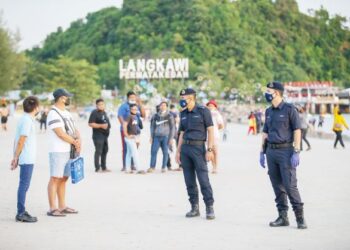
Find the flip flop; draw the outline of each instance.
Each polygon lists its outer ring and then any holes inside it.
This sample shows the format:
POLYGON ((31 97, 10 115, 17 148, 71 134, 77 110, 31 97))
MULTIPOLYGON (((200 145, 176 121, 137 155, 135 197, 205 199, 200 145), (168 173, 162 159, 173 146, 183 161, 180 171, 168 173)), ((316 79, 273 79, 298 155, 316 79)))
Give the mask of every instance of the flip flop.
POLYGON ((55 209, 47 212, 47 216, 58 217, 65 217, 66 215, 62 213, 57 209, 55 209))
POLYGON ((67 207, 59 212, 63 213, 61 214, 79 214, 77 213, 79 212, 74 209, 67 207))

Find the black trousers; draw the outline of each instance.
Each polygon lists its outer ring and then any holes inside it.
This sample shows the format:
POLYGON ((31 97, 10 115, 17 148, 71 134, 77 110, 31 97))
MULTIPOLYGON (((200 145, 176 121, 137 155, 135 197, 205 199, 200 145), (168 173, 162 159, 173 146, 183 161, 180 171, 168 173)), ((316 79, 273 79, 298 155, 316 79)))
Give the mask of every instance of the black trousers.
POLYGON ((291 203, 294 210, 298 210, 303 209, 303 206, 297 185, 296 168, 291 166, 291 157, 293 153, 293 149, 272 149, 268 148, 266 155, 267 156, 268 172, 270 179, 275 195, 275 200, 278 211, 288 211, 288 197, 291 203))
POLYGON ((107 136, 101 137, 103 136, 94 138, 93 139, 95 147, 95 153, 94 157, 95 169, 99 171, 100 167, 104 170, 106 169, 106 161, 108 150, 108 138, 107 136))
POLYGON ((196 177, 198 179, 203 197, 206 206, 210 206, 213 205, 214 201, 212 188, 209 180, 207 163, 205 159, 205 154, 206 152, 205 145, 201 146, 188 145, 184 144, 186 145, 182 145, 181 154, 181 162, 185 181, 189 198, 191 204, 199 204, 199 197, 197 184, 196 177))
POLYGON ((301 145, 301 150, 303 150, 303 142, 304 140, 307 145, 309 149, 311 146, 307 138, 306 138, 308 130, 309 129, 302 129, 301 132, 302 136, 301 145))
POLYGON ((337 145, 339 141, 341 145, 343 147, 345 147, 342 136, 342 131, 334 131, 336 135, 335 144, 334 142, 334 147, 335 149, 337 145))
POLYGON ((40 130, 42 130, 43 126, 45 130, 47 130, 47 126, 46 121, 40 121, 40 130))

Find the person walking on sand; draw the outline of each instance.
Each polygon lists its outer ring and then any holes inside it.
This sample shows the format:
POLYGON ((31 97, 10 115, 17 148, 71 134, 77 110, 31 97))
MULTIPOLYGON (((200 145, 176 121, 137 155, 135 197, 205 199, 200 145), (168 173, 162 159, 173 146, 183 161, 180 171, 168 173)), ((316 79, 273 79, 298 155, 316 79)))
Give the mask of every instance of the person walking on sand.
POLYGON ((220 132, 224 127, 224 121, 222 116, 218 110, 218 106, 215 100, 210 100, 206 105, 207 107, 210 111, 212 116, 214 132, 214 141, 213 154, 213 158, 212 162, 213 168, 212 173, 215 174, 217 173, 218 162, 219 148, 220 136, 220 132))
POLYGON ((7 125, 9 114, 9 110, 6 104, 2 104, 2 108, 0 109, 1 123, 2 129, 5 131, 7 131, 7 125))
POLYGON ((48 110, 45 108, 41 111, 40 116, 40 120, 39 118, 40 126, 40 131, 43 132, 43 128, 45 132, 47 129, 47 120, 48 110))
POLYGON ((256 120, 255 116, 253 112, 252 111, 248 117, 249 123, 248 135, 250 135, 251 131, 252 132, 254 136, 256 133, 256 120))
POLYGON ((307 145, 307 147, 306 151, 312 150, 311 149, 311 145, 307 138, 307 134, 309 126, 308 122, 307 121, 307 114, 302 106, 297 108, 298 110, 300 119, 301 127, 301 133, 302 137, 301 144, 301 150, 303 150, 303 142, 304 140, 307 145))
POLYGON ((341 146, 345 149, 345 145, 343 141, 342 134, 344 127, 349 130, 349 127, 345 120, 345 119, 341 112, 338 105, 334 109, 334 117, 333 130, 336 135, 336 136, 334 144, 334 149, 338 148, 337 147, 338 142, 340 142, 341 146))

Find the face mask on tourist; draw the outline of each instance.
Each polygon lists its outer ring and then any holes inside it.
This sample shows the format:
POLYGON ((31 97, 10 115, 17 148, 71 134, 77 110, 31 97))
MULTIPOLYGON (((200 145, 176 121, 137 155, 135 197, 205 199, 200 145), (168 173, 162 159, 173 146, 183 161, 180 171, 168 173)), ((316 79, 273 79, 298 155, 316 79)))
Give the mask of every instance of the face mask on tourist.
POLYGON ((136 101, 132 100, 128 100, 128 103, 131 104, 136 104, 136 101))
POLYGON ((65 106, 69 106, 70 104, 70 99, 68 97, 65 101, 65 106))

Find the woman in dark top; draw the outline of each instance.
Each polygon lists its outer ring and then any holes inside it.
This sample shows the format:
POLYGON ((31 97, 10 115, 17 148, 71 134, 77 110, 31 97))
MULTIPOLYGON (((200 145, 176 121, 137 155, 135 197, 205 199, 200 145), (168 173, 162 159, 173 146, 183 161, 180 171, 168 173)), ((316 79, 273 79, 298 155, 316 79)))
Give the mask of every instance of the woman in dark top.
MULTIPOLYGON (((126 170, 131 168, 131 159, 133 159, 134 165, 139 174, 145 174, 145 171, 140 169, 140 160, 137 147, 137 141, 136 139, 138 134, 139 128, 139 120, 137 116, 138 108, 136 104, 131 104, 130 107, 130 116, 127 118, 123 124, 123 129, 125 136, 125 140, 127 148, 126 159, 126 170)), ((132 171, 131 169, 129 173, 133 173, 133 169, 132 171)))

